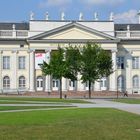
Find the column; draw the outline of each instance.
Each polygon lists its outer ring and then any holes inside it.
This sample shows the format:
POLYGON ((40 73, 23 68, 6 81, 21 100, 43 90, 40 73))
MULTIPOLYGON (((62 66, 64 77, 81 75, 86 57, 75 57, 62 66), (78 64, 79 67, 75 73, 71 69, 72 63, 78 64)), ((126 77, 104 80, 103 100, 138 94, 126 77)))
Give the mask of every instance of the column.
MULTIPOLYGON (((51 76, 49 75, 46 76, 45 85, 45 91, 47 92, 51 92, 51 76)), ((51 53, 51 50, 45 50, 46 54, 46 61, 49 65, 51 53)))
POLYGON ((18 82, 17 71, 17 60, 18 62, 17 57, 17 52, 19 51, 13 50, 12 53, 13 53, 11 63, 10 61, 11 64, 10 65, 12 69, 12 74, 13 72, 11 82, 11 89, 17 92, 18 87, 17 83, 18 84, 17 80, 18 82), (14 66, 13 64, 14 62, 14 66))
POLYGON ((109 80, 110 78, 109 87, 110 91, 117 91, 117 79, 116 75, 117 67, 117 62, 116 64, 117 60, 116 55, 117 50, 113 50, 111 51, 112 53, 112 57, 113 67, 113 71, 115 71, 111 74, 109 80))
POLYGON ((0 51, 0 80, 1 78, 0 83, 0 93, 2 93, 3 86, 2 83, 2 79, 3 81, 2 76, 2 68, 3 70, 2 63, 2 55, 3 51, 0 51))
POLYGON ((30 67, 29 74, 30 72, 29 84, 29 88, 30 86, 29 90, 30 92, 34 92, 35 90, 35 61, 34 50, 31 50, 29 55, 30 57, 29 62, 30 60, 29 64, 30 62, 30 67))
POLYGON ((77 90, 80 91, 84 91, 85 89, 85 84, 81 82, 83 81, 79 80, 81 79, 81 75, 79 73, 78 75, 77 86, 77 90))
POLYGON ((126 62, 125 66, 126 70, 126 76, 125 74, 126 79, 124 79, 124 81, 126 84, 127 85, 124 84, 125 87, 126 85, 126 90, 128 93, 132 93, 132 73, 131 75, 132 69, 132 53, 131 55, 132 52, 131 51, 129 52, 128 53, 125 58, 126 58, 125 64, 126 62))
POLYGON ((101 90, 100 86, 100 82, 96 81, 95 80, 94 89, 96 91, 100 91, 101 90))
POLYGON ((67 79, 66 78, 62 78, 62 91, 67 91, 68 90, 68 86, 67 79))

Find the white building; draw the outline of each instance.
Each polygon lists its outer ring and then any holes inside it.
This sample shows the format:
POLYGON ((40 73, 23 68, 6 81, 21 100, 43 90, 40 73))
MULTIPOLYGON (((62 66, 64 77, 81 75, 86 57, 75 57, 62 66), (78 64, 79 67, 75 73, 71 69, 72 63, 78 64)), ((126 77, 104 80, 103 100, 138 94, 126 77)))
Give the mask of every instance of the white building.
MULTIPOLYGON (((30 18, 32 19, 27 23, 0 23, 0 89, 1 93, 7 92, 28 91, 34 92, 37 91, 46 91, 46 92, 58 90, 59 85, 58 80, 54 79, 50 76, 43 77, 41 70, 39 66, 43 61, 47 61, 49 64, 50 56, 51 52, 57 49, 58 44, 62 47, 67 47, 69 43, 73 45, 77 44, 83 46, 87 41, 92 41, 101 44, 102 48, 109 51, 112 55, 114 73, 110 77, 101 79, 100 82, 96 82, 93 86, 93 90, 98 91, 105 90, 114 91, 121 90, 119 91, 125 90, 129 93, 133 93, 138 94, 140 93, 140 49, 140 24, 115 24, 113 20, 113 15, 111 14, 109 21, 102 21, 98 20, 97 14, 95 14, 95 19, 90 21, 84 20, 81 12, 78 20, 65 20, 65 14, 63 13, 60 20, 49 20, 49 16, 47 12, 45 20, 34 20, 33 13, 32 13, 30 18)), ((88 90, 88 83, 82 84, 79 75, 79 80, 73 83, 68 79, 63 79, 63 91, 75 90, 82 91, 88 90)))

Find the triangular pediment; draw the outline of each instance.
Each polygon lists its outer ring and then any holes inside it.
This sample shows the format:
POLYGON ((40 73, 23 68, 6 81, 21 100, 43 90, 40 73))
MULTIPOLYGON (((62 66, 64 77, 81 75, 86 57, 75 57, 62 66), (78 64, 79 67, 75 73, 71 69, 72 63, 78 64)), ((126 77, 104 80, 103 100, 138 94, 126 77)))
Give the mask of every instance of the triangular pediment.
POLYGON ((71 39, 71 40, 73 39, 77 39, 77 40, 81 39, 82 41, 82 39, 93 40, 115 40, 116 38, 107 34, 104 33, 91 28, 85 26, 78 23, 72 23, 65 25, 61 27, 57 28, 54 29, 40 34, 32 37, 28 39, 33 40, 46 40, 50 39, 54 40, 71 39))

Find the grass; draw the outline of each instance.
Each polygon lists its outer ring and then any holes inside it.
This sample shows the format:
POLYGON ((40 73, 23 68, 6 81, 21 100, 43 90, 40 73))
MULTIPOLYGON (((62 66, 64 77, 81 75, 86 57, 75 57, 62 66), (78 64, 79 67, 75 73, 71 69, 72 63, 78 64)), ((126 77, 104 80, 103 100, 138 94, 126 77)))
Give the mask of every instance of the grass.
POLYGON ((140 99, 134 99, 126 98, 128 99, 124 98, 126 99, 113 99, 113 101, 124 103, 133 104, 140 104, 140 99))
MULTIPOLYGON (((0 104, 55 104, 52 102, 45 102, 31 101, 24 101, 10 100, 0 100, 0 104)), ((65 104, 60 102, 59 102, 56 104, 65 104)), ((67 104, 69 103, 64 103, 67 104)))
POLYGON ((140 132, 136 130, 140 129, 140 116, 133 114, 113 109, 103 109, 99 108, 89 109, 73 109, 68 109, 45 111, 34 111, 30 112, 0 113, 0 139, 3 140, 140 140, 140 132))
POLYGON ((0 97, 0 100, 5 100, 14 101, 12 100, 17 101, 38 101, 42 102, 40 101, 45 102, 50 102, 65 103, 89 103, 89 102, 82 100, 70 99, 66 99, 52 98, 42 98, 28 97, 0 97))
POLYGON ((59 108, 72 107, 70 106, 0 106, 0 111, 4 111, 13 110, 19 110, 32 109, 42 109, 47 108, 45 109, 52 108, 59 108))

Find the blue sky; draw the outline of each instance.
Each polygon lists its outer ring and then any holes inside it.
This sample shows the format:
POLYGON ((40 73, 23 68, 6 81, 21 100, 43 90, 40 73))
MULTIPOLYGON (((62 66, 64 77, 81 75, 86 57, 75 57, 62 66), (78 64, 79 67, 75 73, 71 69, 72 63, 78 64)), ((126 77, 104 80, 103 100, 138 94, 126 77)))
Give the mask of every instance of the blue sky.
POLYGON ((15 22, 28 21, 29 17, 30 11, 33 11, 35 15, 35 19, 39 19, 41 20, 45 18, 45 13, 49 11, 50 18, 53 19, 60 19, 60 14, 63 10, 64 11, 66 15, 66 19, 78 19, 80 11, 81 12, 82 12, 84 16, 84 19, 87 20, 93 19, 94 12, 98 12, 99 16, 99 19, 104 20, 108 20, 110 12, 113 12, 115 16, 115 21, 124 23, 125 22, 137 22, 138 17, 136 16, 138 11, 139 9, 140 11, 140 0, 0 0, 0 22, 10 22, 17 21, 15 22))

